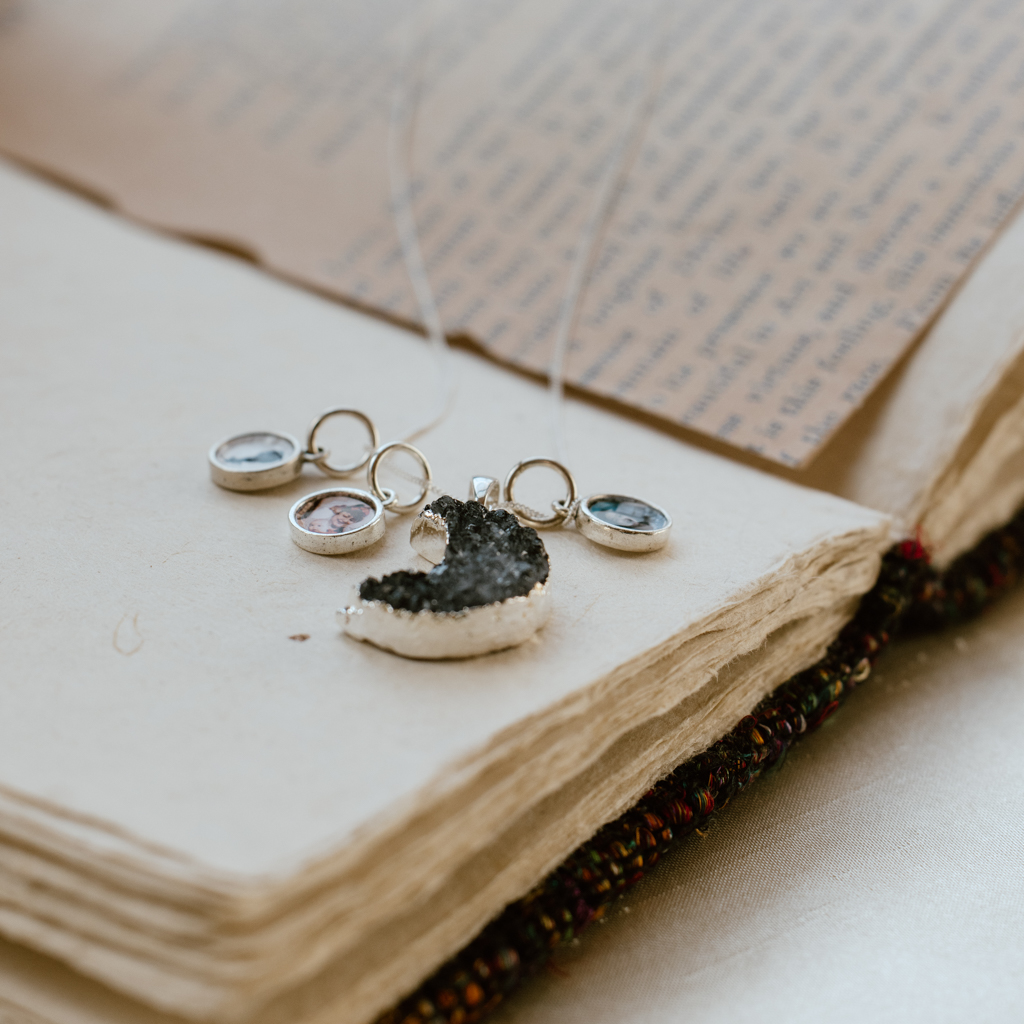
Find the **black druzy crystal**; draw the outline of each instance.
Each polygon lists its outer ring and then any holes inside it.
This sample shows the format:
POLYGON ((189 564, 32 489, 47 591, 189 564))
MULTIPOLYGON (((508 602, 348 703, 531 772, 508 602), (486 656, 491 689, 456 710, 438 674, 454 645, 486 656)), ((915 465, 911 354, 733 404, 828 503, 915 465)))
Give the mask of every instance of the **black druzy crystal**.
POLYGON ((370 577, 360 585, 360 597, 365 600, 385 602, 394 608, 418 611, 452 612, 499 602, 509 598, 528 594, 536 584, 546 581, 549 571, 548 555, 535 529, 521 526, 515 516, 505 510, 488 510, 477 502, 465 502, 443 495, 424 509, 443 517, 447 528, 448 540, 443 561, 428 572, 399 571, 378 579, 370 577))

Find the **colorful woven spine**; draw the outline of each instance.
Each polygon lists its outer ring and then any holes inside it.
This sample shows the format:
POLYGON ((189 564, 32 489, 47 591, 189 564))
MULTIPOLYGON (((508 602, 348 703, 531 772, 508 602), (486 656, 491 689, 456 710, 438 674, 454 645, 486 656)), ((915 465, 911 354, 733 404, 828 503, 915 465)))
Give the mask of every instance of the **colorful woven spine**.
POLYGON ((784 683, 723 738, 655 785, 632 809, 600 830, 526 896, 510 905, 465 948, 397 1006, 380 1018, 377 1024, 476 1024, 506 998, 524 978, 545 966, 554 949, 603 916, 611 903, 644 877, 671 846, 701 826, 765 771, 779 764, 791 746, 833 714, 851 692, 867 680, 879 655, 899 628, 918 632, 964 621, 986 608, 1024 574, 1024 511, 1005 527, 991 534, 941 575, 930 566, 925 549, 915 540, 898 545, 885 556, 877 582, 821 662, 784 683))

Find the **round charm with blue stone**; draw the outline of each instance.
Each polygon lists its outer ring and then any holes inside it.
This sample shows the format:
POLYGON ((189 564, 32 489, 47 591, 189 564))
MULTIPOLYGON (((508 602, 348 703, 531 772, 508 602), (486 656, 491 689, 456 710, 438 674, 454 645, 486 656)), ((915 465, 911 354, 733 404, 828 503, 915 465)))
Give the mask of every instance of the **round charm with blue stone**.
POLYGON ((574 517, 577 528, 588 539, 609 548, 631 552, 649 552, 659 549, 667 543, 672 524, 670 515, 660 507, 633 497, 614 494, 596 494, 580 501, 574 517))
POLYGON ((213 446, 208 455, 212 481, 223 488, 239 491, 253 491, 276 487, 294 480, 302 470, 303 452, 297 440, 287 433, 257 431, 231 437, 213 446))

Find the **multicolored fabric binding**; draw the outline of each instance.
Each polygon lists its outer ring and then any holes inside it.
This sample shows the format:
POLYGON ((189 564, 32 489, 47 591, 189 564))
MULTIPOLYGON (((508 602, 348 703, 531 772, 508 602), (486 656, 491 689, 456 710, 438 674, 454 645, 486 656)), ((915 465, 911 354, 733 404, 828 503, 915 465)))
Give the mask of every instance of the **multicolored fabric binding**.
POLYGON ((862 600, 858 612, 818 664, 784 683, 720 741, 680 766, 648 792, 633 809, 600 830, 526 896, 506 908, 481 934, 402 1002, 380 1018, 376 1024, 474 1024, 484 1018, 528 976, 546 965, 554 948, 569 941, 604 914, 611 903, 641 879, 671 846, 698 828, 764 772, 779 764, 793 743, 820 726, 871 673, 874 664, 897 630, 919 632, 961 622, 982 611, 1024 575, 1024 510, 1005 527, 987 536, 977 547, 940 574, 929 564, 926 550, 918 541, 903 542, 885 556, 877 583, 862 600))

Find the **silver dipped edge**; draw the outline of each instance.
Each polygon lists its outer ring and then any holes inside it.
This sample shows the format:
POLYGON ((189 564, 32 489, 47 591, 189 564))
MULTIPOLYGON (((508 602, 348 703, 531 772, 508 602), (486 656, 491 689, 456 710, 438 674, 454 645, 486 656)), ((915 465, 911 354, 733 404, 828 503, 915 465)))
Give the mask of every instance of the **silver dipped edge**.
POLYGON ((550 611, 549 588, 545 582, 536 584, 528 594, 487 605, 469 608, 455 612, 411 611, 394 608, 384 602, 362 600, 356 587, 349 605, 337 611, 339 626, 347 635, 407 658, 432 660, 469 658, 518 646, 531 638, 546 622, 550 611))

